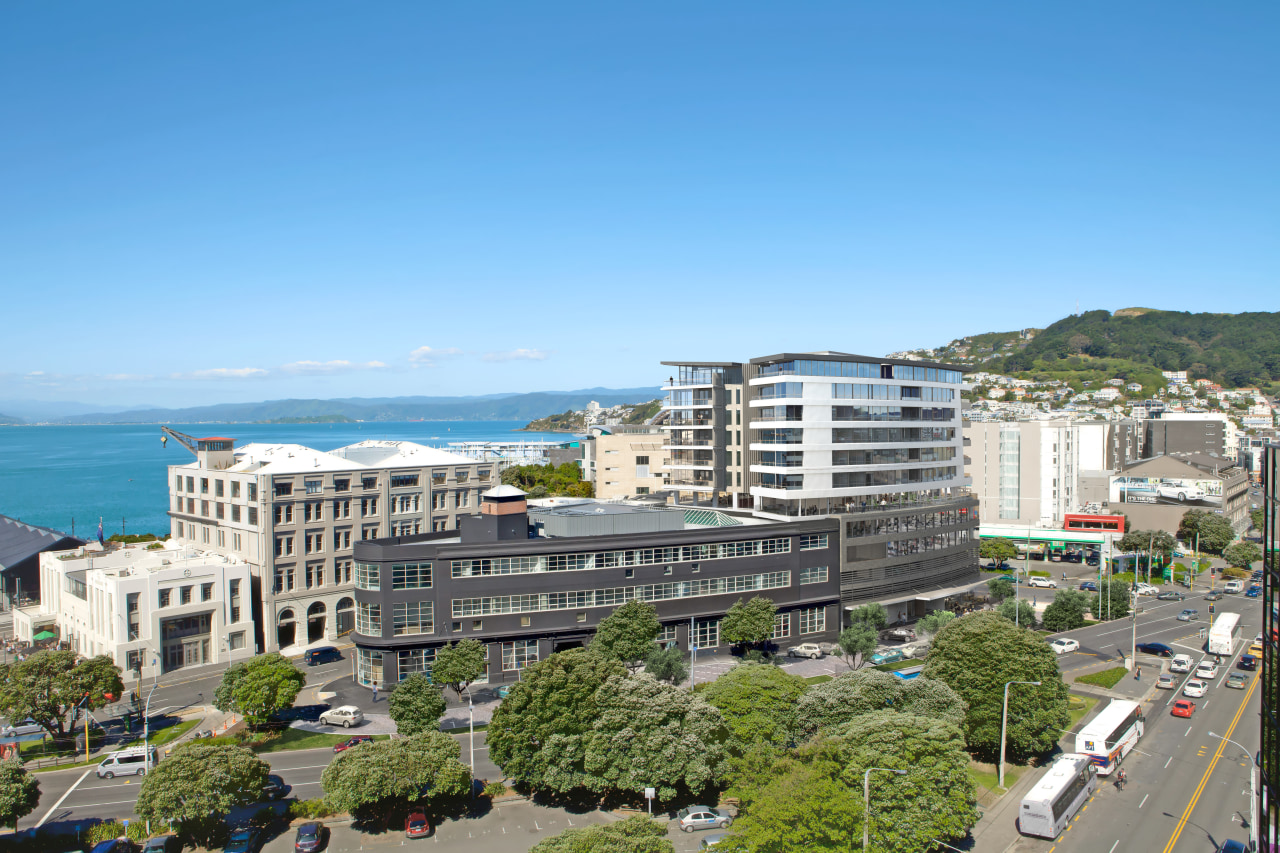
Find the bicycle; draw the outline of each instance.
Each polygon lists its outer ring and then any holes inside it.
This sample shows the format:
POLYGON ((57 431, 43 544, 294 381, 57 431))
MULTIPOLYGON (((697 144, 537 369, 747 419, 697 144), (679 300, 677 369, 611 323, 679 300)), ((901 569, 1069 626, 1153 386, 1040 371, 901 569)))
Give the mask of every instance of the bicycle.
POLYGON ((1127 777, 1125 772, 1122 768, 1118 773, 1115 783, 1117 790, 1122 791, 1124 786, 1127 781, 1127 777))

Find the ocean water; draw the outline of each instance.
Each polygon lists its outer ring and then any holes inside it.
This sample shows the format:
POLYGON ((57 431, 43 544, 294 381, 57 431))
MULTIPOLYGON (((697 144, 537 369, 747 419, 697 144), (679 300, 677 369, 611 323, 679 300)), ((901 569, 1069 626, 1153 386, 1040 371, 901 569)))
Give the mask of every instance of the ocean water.
MULTIPOLYGON (((161 535, 169 531, 167 465, 184 464, 195 459, 187 449, 173 439, 163 448, 159 425, 0 426, 0 513, 34 525, 50 527, 87 538, 95 537, 100 516, 105 537, 119 533, 161 535)), ((238 447, 252 442, 295 443, 326 451, 369 439, 405 440, 445 448, 450 441, 568 440, 567 433, 517 432, 524 422, 504 421, 419 421, 327 424, 225 424, 169 425, 175 430, 194 436, 225 436, 234 438, 238 447)))

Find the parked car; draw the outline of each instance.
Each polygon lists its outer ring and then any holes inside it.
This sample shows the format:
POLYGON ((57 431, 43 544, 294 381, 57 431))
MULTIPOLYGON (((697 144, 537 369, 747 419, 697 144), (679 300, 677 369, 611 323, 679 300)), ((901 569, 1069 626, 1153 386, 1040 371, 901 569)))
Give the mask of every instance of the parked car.
POLYGON ((141 849, 141 853, 180 853, 182 845, 179 838, 175 835, 164 835, 150 838, 144 844, 141 849))
POLYGON ((917 636, 914 630, 907 628, 893 628, 881 632, 880 639, 883 642, 898 643, 915 641, 917 636))
POLYGON ((91 853, 132 853, 133 849, 133 844, 129 841, 125 839, 111 839, 100 842, 91 849, 91 853))
POLYGON ((341 753, 359 744, 373 741, 373 737, 368 735, 354 736, 343 742, 334 745, 333 750, 334 753, 341 753))
POLYGON ((295 843, 295 852, 300 853, 313 853, 323 847, 326 833, 324 824, 313 821, 305 823, 298 827, 295 843))
POLYGON ((335 709, 331 709, 320 714, 319 719, 320 723, 348 728, 361 723, 364 719, 362 710, 355 706, 347 705, 335 709))
POLYGON ((822 657, 824 653, 817 643, 804 643, 788 648, 787 657, 817 659, 822 657))
POLYGON ((1258 666, 1259 657, 1249 654, 1245 654, 1241 656, 1238 665, 1239 669, 1244 670, 1256 670, 1258 666))
POLYGON ((1178 621, 1196 621, 1199 617, 1199 613, 1198 609, 1192 608, 1188 608, 1182 610, 1176 617, 1178 621))
POLYGON ((305 664, 309 666, 313 666, 329 662, 338 661, 342 660, 342 654, 336 647, 330 646, 324 646, 308 650, 304 654, 303 659, 305 664))
POLYGON ((272 774, 268 776, 267 781, 263 787, 263 797, 267 800, 279 800, 286 796, 291 789, 283 780, 280 776, 272 774))
POLYGON ((1170 667, 1171 672, 1178 673, 1187 673, 1191 671, 1194 665, 1194 661, 1189 655, 1183 654, 1178 654, 1172 659, 1170 667))
POLYGON ((260 848, 262 840, 257 829, 250 827, 242 827, 233 829, 223 853, 256 853, 260 848))
POLYGON ((870 665, 875 666, 897 662, 905 659, 904 653, 899 649, 888 649, 873 654, 870 659, 870 665))
POLYGON ((1186 718, 1190 718, 1195 710, 1196 704, 1186 699, 1179 699, 1174 701, 1171 711, 1172 715, 1186 718))
POLYGON ((700 849, 707 849, 715 846, 721 843, 728 837, 728 833, 714 833, 703 838, 700 845, 700 849))
POLYGON ((412 812, 406 817, 405 826, 405 832, 407 837, 412 838, 418 838, 427 837, 430 833, 432 827, 424 812, 412 812))
POLYGON ((512 688, 515 685, 512 683, 500 685, 495 692, 500 699, 504 699, 508 697, 512 688))
POLYGON ((28 718, 15 724, 9 724, 0 729, 0 736, 7 737, 18 737, 40 733, 45 731, 44 727, 37 723, 32 718, 28 718))
POLYGON ((1201 660, 1195 671, 1196 678, 1211 680, 1217 676, 1218 668, 1216 664, 1211 660, 1201 660))
POLYGON ((1052 641, 1051 646, 1056 654, 1062 654, 1079 650, 1080 644, 1078 641, 1070 638, 1058 638, 1052 641))
POLYGON ((1247 682, 1247 678, 1242 672, 1232 672, 1227 676, 1225 684, 1227 688, 1244 689, 1247 682))
POLYGON ((1191 679, 1183 687, 1183 695, 1188 697, 1199 698, 1204 696, 1208 688, 1207 682, 1197 679, 1191 679))
POLYGON ((1160 593, 1156 596, 1158 600, 1171 601, 1184 601, 1186 597, 1184 593, 1173 591, 1166 591, 1160 593))
POLYGON ((900 648, 905 658, 924 658, 932 645, 928 642, 920 642, 918 643, 905 645, 900 648))
POLYGON ((1079 586, 1080 591, 1081 590, 1098 592, 1098 586, 1095 581, 1082 581, 1079 586))
POLYGON ((1158 677, 1156 687, 1162 689, 1175 689, 1177 685, 1177 678, 1173 675, 1169 673, 1161 673, 1158 677))
POLYGON ((1240 841, 1228 839, 1224 841, 1218 849, 1218 853, 1249 853, 1250 846, 1240 841))
POLYGON ((1057 583, 1053 579, 1044 577, 1034 576, 1029 579, 1028 584, 1031 587, 1057 589, 1057 583))
POLYGON ((1172 657, 1174 653, 1171 647, 1162 643, 1152 642, 1140 643, 1136 646, 1137 651, 1146 654, 1162 657, 1172 657))
POLYGON ((1224 597, 1222 592, 1217 590, 1212 590, 1205 594, 1204 599, 1207 601, 1215 601, 1220 600, 1224 597))
POLYGON ((731 825, 733 820, 729 813, 725 810, 696 805, 678 811, 676 820, 680 829, 686 832, 691 832, 696 829, 725 828, 731 825))

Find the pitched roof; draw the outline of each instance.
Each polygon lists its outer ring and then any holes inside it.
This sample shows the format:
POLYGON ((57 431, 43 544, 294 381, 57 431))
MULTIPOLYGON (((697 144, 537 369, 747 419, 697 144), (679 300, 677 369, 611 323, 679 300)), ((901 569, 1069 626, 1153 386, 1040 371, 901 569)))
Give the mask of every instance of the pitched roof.
POLYGON ((0 514, 0 567, 12 566, 69 538, 76 544, 84 544, 85 540, 75 539, 62 532, 49 528, 34 526, 0 514))

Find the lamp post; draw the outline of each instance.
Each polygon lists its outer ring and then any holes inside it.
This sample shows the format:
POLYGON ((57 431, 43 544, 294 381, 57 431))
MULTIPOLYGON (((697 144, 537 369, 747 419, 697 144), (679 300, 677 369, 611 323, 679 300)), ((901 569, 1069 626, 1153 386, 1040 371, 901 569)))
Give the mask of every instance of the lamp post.
POLYGON ((889 772, 898 775, 904 775, 908 772, 905 770, 876 767, 870 767, 864 774, 864 827, 862 843, 862 849, 866 851, 869 841, 869 821, 870 817, 869 806, 869 778, 871 773, 875 771, 889 772))
MULTIPOLYGON (((1257 816, 1258 789, 1257 780, 1259 769, 1255 756, 1249 755, 1253 765, 1250 771, 1250 816, 1249 820, 1250 830, 1251 849, 1257 849, 1258 845, 1257 816)), ((1247 754, 1248 750, 1236 741, 1210 731, 1209 736, 1235 745, 1247 754)))
POLYGON ((144 707, 144 717, 143 721, 144 727, 144 765, 150 770, 149 731, 149 706, 152 696, 157 685, 154 682, 152 687, 148 694, 144 707))
POLYGON ((999 787, 1004 788, 1004 772, 1006 752, 1006 740, 1009 686, 1019 684, 1039 686, 1042 682, 1036 681, 1012 681, 1005 684, 1003 695, 1003 704, 998 782, 999 787))
POLYGON ((473 800, 475 795, 475 786, 474 782, 475 776, 474 721, 474 707, 470 690, 468 684, 465 689, 468 698, 469 718, 469 736, 470 768, 473 781, 471 785, 473 800))

